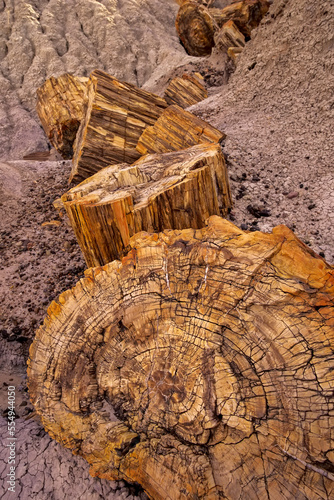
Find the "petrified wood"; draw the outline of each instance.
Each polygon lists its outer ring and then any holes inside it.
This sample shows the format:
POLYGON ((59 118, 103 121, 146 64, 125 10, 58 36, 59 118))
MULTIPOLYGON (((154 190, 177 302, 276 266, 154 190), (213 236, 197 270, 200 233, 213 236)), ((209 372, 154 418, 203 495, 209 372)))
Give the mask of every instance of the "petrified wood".
POLYGON ((81 121, 83 117, 83 109, 84 95, 88 79, 75 77, 69 74, 63 74, 57 78, 53 77, 49 78, 45 82, 37 91, 37 101, 36 110, 44 130, 50 142, 66 160, 73 157, 73 144, 81 121))
POLYGON ((139 234, 132 241, 132 250, 122 261, 86 271, 86 277, 52 303, 31 347, 28 368, 30 396, 46 430, 56 439, 89 461, 92 475, 139 482, 154 500, 213 499, 331 499, 334 494, 334 355, 334 270, 313 253, 284 226, 279 226, 270 234, 244 232, 225 220, 213 215, 206 228, 197 230, 167 231, 158 235, 139 234))
POLYGON ((206 7, 194 1, 187 1, 181 5, 176 18, 176 29, 181 42, 188 54, 192 56, 203 56, 211 54, 214 43, 214 26, 212 17, 206 7))
POLYGON ((268 11, 270 4, 268 0, 241 0, 243 1, 233 3, 227 6, 223 9, 214 8, 209 10, 214 22, 220 29, 226 21, 232 20, 236 25, 243 35, 249 37, 253 28, 257 27, 264 16, 268 11))
POLYGON ((208 94, 204 86, 200 83, 198 79, 190 75, 185 74, 181 77, 177 77, 172 80, 165 91, 164 96, 166 103, 170 105, 174 104, 178 105, 183 108, 185 108, 201 101, 208 97, 208 94))
POLYGON ((182 151, 145 156, 130 166, 126 164, 109 166, 100 171, 62 196, 62 200, 88 266, 103 265, 121 257, 130 249, 129 244, 130 238, 136 233, 142 231, 158 232, 164 229, 183 229, 188 227, 199 228, 203 227, 207 218, 212 215, 226 215, 231 205, 231 198, 225 162, 218 144, 204 144, 182 151))
POLYGON ((224 24, 222 28, 216 33, 214 38, 215 40, 215 45, 218 49, 222 51, 227 52, 230 47, 232 48, 236 47, 242 49, 245 45, 245 38, 243 34, 239 30, 234 22, 231 20, 224 24))
POLYGON ((176 150, 181 150, 194 145, 208 142, 219 143, 225 139, 226 135, 200 118, 176 105, 172 105, 165 110, 155 124, 144 131, 138 141, 137 148, 138 152, 142 155, 149 153, 161 153, 176 150))
POLYGON ((164 99, 152 93, 142 90, 131 84, 122 82, 102 71, 96 70, 91 73, 87 87, 87 100, 84 118, 80 126, 74 146, 75 151, 70 181, 79 182, 92 175, 102 168, 111 164, 122 163, 131 163, 140 157, 136 149, 137 142, 144 129, 155 122, 167 105, 164 99))

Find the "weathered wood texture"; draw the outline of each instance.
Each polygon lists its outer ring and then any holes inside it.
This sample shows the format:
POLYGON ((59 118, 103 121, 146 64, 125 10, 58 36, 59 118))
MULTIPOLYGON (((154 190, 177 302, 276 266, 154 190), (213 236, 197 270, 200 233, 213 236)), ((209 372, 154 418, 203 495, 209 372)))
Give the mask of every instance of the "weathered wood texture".
POLYGON ((130 249, 129 244, 130 238, 136 233, 142 231, 158 232, 167 229, 202 228, 210 215, 226 215, 232 204, 225 162, 218 144, 205 144, 182 151, 161 154, 149 155, 144 157, 131 166, 124 164, 107 167, 63 195, 62 200, 88 266, 103 265, 121 257, 130 249))
POLYGON ((242 0, 242 1, 233 3, 227 6, 223 9, 218 9, 216 8, 210 9, 210 13, 218 28, 221 28, 227 21, 232 20, 244 36, 249 37, 253 28, 257 27, 266 13, 268 12, 270 4, 268 0, 242 0))
POLYGON ((195 56, 210 55, 215 44, 214 35, 227 21, 233 20, 240 32, 246 37, 250 37, 251 30, 257 27, 263 17, 267 13, 270 3, 266 0, 243 0, 231 4, 222 9, 218 8, 208 8, 194 1, 189 1, 182 4, 179 10, 176 20, 176 29, 179 37, 188 54, 195 56))
POLYGON ((279 226, 270 234, 244 232, 225 220, 215 216, 210 218, 208 228, 197 230, 167 231, 159 235, 138 234, 132 241, 133 250, 121 262, 115 261, 102 268, 90 269, 74 289, 65 292, 49 307, 47 316, 30 349, 28 372, 30 396, 46 430, 57 440, 86 458, 91 465, 91 475, 139 482, 153 500, 216 499, 331 499, 334 495, 334 357, 334 270, 301 243, 287 227, 279 226))
POLYGON ((87 87, 87 98, 85 114, 78 132, 74 147, 75 153, 70 181, 79 182, 92 175, 102 168, 112 164, 125 162, 132 163, 140 156, 136 148, 137 142, 144 129, 155 122, 167 105, 164 99, 152 93, 142 90, 131 84, 119 81, 110 75, 96 69, 91 73, 87 87))
POLYGON ((181 77, 177 77, 172 80, 165 91, 164 96, 167 104, 171 105, 175 104, 181 106, 179 107, 185 108, 201 101, 208 97, 208 94, 205 88, 198 79, 190 75, 185 74, 181 77))
POLYGON ((36 110, 44 130, 50 142, 66 160, 73 157, 73 144, 81 121, 83 117, 83 103, 85 90, 88 79, 75 77, 69 74, 63 74, 57 78, 53 77, 49 78, 45 82, 37 91, 37 101, 36 110))
POLYGON ((214 27, 212 18, 207 8, 204 6, 194 1, 188 1, 181 5, 176 18, 176 29, 181 42, 188 54, 192 56, 203 56, 211 54, 214 43, 214 27))
POLYGON ((225 139, 226 135, 193 114, 176 105, 172 105, 165 110, 155 124, 144 131, 138 141, 137 148, 138 152, 142 155, 149 153, 161 153, 176 150, 182 150, 197 144, 210 142, 215 143, 219 143, 225 139))
POLYGON ((215 40, 215 46, 221 51, 228 52, 229 47, 234 48, 236 47, 242 49, 245 45, 245 38, 243 34, 239 30, 234 22, 231 20, 224 24, 222 28, 216 33, 214 38, 215 40))

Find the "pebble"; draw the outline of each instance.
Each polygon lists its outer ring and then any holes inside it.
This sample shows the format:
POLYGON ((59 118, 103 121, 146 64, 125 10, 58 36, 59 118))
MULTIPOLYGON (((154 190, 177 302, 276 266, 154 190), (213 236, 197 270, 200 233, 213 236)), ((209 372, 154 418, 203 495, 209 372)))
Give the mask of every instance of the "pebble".
POLYGON ((290 192, 286 195, 285 195, 287 199, 293 199, 299 196, 299 192, 295 191, 292 191, 290 192))

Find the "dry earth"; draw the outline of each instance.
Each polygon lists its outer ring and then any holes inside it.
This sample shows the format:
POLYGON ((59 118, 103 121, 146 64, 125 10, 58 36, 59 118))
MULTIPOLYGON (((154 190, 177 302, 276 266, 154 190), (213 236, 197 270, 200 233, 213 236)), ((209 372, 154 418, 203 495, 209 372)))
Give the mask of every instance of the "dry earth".
MULTIPOLYGON (((32 1, 0 0, 0 121, 0 342, 1 346, 0 367, 1 435, 5 445, 7 384, 15 384, 17 396, 17 492, 20 499, 81 499, 130 498, 144 495, 125 485, 89 478, 87 464, 50 439, 32 416, 25 380, 25 363, 29 344, 36 328, 43 319, 48 303, 62 291, 72 286, 83 273, 84 262, 66 218, 59 215, 51 203, 67 189, 70 164, 52 156, 45 162, 21 160, 24 154, 49 148, 35 114, 35 89, 49 76, 68 71, 85 76, 94 68, 104 69, 118 77, 161 93, 169 77, 191 68, 200 69, 209 87, 210 98, 192 108, 194 112, 228 134, 224 149, 228 161, 234 204, 230 219, 245 229, 270 231, 273 226, 284 222, 330 263, 334 262, 333 232, 334 210, 334 172, 331 150, 333 142, 334 34, 334 6, 332 1, 312 2, 305 0, 275 0, 269 12, 240 57, 236 71, 226 85, 229 70, 222 55, 216 54, 207 59, 194 59, 186 55, 176 36, 174 22, 178 6, 173 0, 130 0, 32 1), (45 226, 40 224, 55 221, 53 225, 45 226)), ((7 450, 3 445, 1 449, 0 478, 0 497, 15 498, 6 492, 7 450)))

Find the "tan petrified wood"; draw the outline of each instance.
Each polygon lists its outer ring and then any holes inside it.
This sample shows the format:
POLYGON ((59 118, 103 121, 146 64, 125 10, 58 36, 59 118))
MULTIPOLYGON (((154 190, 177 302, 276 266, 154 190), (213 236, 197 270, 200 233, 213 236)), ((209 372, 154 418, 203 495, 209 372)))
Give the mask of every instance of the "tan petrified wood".
POLYGON ((103 265, 121 257, 130 249, 129 244, 130 238, 139 231, 159 232, 165 229, 183 229, 188 227, 199 228, 203 227, 207 218, 212 215, 226 215, 232 204, 225 162, 219 144, 204 144, 181 151, 145 156, 132 165, 123 164, 106 167, 62 196, 62 200, 88 266, 103 265))
POLYGON ((167 108, 153 126, 147 128, 138 140, 137 149, 142 156, 148 153, 162 153, 175 150, 185 149, 194 145, 208 142, 219 143, 225 139, 226 135, 200 118, 176 105, 172 105, 167 108))
POLYGON ((208 97, 208 94, 205 88, 199 80, 191 75, 184 74, 182 77, 177 77, 172 79, 164 93, 164 97, 166 101, 169 105, 176 104, 183 108, 185 108, 201 101, 208 97))
POLYGON ((44 130, 50 142, 59 152, 65 159, 72 158, 73 154, 73 144, 81 121, 83 117, 83 109, 84 95, 88 79, 75 77, 69 74, 63 74, 57 78, 53 77, 49 78, 45 82, 37 91, 37 99, 36 110, 44 130))
POLYGON ((91 465, 91 474, 105 478, 139 482, 153 500, 216 499, 332 499, 334 494, 334 355, 334 270, 304 245, 284 226, 279 226, 270 234, 244 232, 225 220, 213 215, 206 228, 197 230, 167 231, 159 235, 138 234, 132 241, 132 250, 121 262, 115 261, 103 267, 87 270, 85 278, 50 305, 47 316, 31 347, 28 371, 30 396, 46 430, 57 440, 84 457, 91 465))
POLYGON ((74 152, 73 163, 70 181, 79 182, 94 174, 102 168, 111 164, 122 163, 132 163, 141 156, 136 149, 137 142, 144 129, 149 125, 153 125, 167 105, 164 99, 152 93, 142 90, 131 84, 120 81, 108 74, 99 70, 94 70, 91 74, 87 86, 87 94, 85 114, 79 129, 74 146, 74 152))
POLYGON ((238 48, 242 49, 245 45, 245 38, 243 34, 239 30, 234 22, 231 20, 224 24, 222 28, 215 34, 215 46, 221 51, 228 52, 228 48, 238 48))

